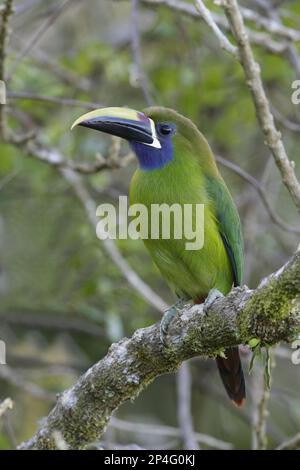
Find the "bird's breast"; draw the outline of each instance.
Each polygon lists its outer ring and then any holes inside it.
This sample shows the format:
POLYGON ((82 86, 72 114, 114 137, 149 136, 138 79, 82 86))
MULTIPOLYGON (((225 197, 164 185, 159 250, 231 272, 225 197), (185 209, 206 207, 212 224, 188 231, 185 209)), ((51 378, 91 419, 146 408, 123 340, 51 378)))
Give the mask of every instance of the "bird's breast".
POLYGON ((222 292, 227 293, 232 285, 232 274, 227 254, 220 235, 211 203, 206 193, 201 174, 185 174, 183 169, 181 174, 173 171, 164 171, 160 169, 149 172, 137 170, 132 180, 130 188, 130 205, 141 204, 147 208, 148 220, 148 236, 144 242, 154 262, 167 282, 174 291, 180 295, 194 299, 206 296, 211 288, 217 288, 222 292), (153 223, 157 224, 157 218, 153 219, 153 213, 157 215, 157 206, 171 207, 175 205, 181 208, 181 221, 175 220, 177 211, 169 210, 170 218, 160 216, 159 238, 153 238, 153 223), (203 235, 203 244, 200 249, 191 250, 187 248, 187 244, 191 242, 190 236, 193 232, 201 239, 201 231, 203 235), (189 219, 190 226, 189 237, 187 233, 186 220, 184 215, 189 205, 189 219), (182 228, 181 237, 175 236, 174 231, 180 222, 182 228), (170 223, 169 237, 165 238, 166 233, 164 224, 170 223), (202 212, 196 209, 197 205, 203 207, 204 220, 198 216, 202 212), (152 211, 156 205, 156 211, 152 211))

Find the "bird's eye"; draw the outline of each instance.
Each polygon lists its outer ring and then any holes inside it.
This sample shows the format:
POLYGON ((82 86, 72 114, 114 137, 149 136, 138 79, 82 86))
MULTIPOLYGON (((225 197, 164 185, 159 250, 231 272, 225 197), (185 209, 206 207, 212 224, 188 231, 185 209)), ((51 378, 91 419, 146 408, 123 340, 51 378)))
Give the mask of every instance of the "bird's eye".
POLYGON ((165 136, 173 134, 175 132, 175 128, 172 124, 166 123, 160 123, 158 126, 158 131, 161 135, 165 136))

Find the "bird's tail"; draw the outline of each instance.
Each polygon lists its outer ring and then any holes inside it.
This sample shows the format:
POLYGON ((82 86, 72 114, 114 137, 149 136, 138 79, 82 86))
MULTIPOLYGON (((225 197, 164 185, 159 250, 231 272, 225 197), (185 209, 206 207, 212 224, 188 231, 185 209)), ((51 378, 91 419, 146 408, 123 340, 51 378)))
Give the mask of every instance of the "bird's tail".
POLYGON ((216 360, 219 372, 223 383, 229 397, 238 407, 242 406, 244 402, 246 397, 245 388, 245 383, 244 376, 239 355, 239 351, 238 347, 233 347, 225 350, 226 358, 221 357, 217 357, 216 360))

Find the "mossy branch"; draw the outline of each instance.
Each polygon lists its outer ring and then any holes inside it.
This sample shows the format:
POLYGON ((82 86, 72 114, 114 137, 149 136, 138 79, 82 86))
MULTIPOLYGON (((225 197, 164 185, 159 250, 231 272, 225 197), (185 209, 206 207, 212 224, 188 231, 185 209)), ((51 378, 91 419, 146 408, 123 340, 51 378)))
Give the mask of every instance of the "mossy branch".
POLYGON ((19 449, 56 449, 55 432, 59 432, 68 447, 74 449, 81 449, 101 437, 113 412, 125 401, 134 399, 143 389, 159 375, 175 371, 184 360, 201 355, 211 358, 227 347, 247 343, 254 338, 259 339, 262 345, 271 345, 281 341, 291 341, 300 331, 300 251, 298 251, 289 262, 278 271, 264 279, 254 291, 245 286, 236 288, 226 297, 215 301, 205 315, 201 305, 185 306, 172 323, 170 331, 170 348, 164 349, 161 345, 159 337, 159 324, 137 330, 130 339, 126 338, 112 345, 104 358, 92 367, 80 378, 73 387, 63 393, 35 436, 21 445, 19 449))

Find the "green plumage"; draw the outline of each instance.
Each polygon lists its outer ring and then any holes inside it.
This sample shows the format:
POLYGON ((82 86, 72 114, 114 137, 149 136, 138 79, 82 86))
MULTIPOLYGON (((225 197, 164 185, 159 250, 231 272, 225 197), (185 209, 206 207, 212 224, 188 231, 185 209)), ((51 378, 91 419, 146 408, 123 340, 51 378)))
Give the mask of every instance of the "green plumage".
POLYGON ((171 122, 176 124, 177 132, 173 138, 174 148, 174 158, 163 167, 149 171, 137 169, 131 183, 130 192, 130 202, 144 204, 150 212, 151 204, 204 204, 204 247, 198 251, 185 249, 185 244, 188 240, 149 239, 144 241, 154 261, 164 278, 176 294, 185 298, 197 300, 205 298, 211 289, 215 288, 224 294, 228 293, 233 285, 241 284, 243 273, 243 246, 240 222, 238 214, 230 194, 216 166, 213 154, 206 140, 191 121, 172 110, 164 108, 153 107, 145 110, 145 114, 157 122, 171 122))
MULTIPOLYGON (((204 312, 219 293, 226 295, 234 285, 240 285, 243 275, 243 244, 239 217, 231 196, 217 168, 213 154, 206 140, 190 120, 169 109, 156 107, 146 109, 144 114, 130 109, 113 107, 93 111, 82 116, 75 121, 72 127, 80 125, 123 137, 129 141, 139 160, 139 166, 132 179, 130 191, 130 204, 141 204, 148 208, 148 239, 144 240, 146 246, 165 280, 179 297, 201 303, 207 298, 204 307, 204 312), (192 217, 193 233, 196 228, 196 206, 200 204, 204 205, 204 243, 200 249, 188 250, 186 244, 192 240, 182 237, 174 238, 174 224, 182 223, 172 217, 169 237, 151 237, 151 213, 154 204, 171 206, 175 205, 193 207, 192 217)), ((216 360, 222 381, 230 398, 237 406, 241 406, 245 399, 245 383, 237 346, 225 350, 225 357, 218 356, 216 360)), ((160 328, 162 345, 167 345, 166 339, 169 325, 177 308, 171 307, 164 315, 160 328)))

